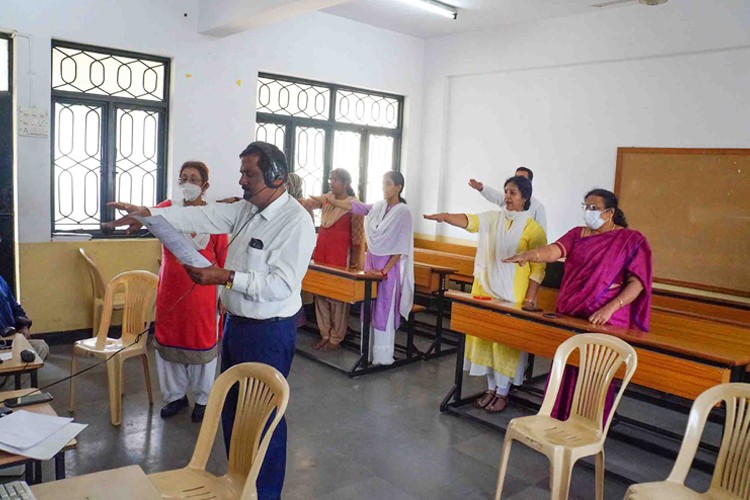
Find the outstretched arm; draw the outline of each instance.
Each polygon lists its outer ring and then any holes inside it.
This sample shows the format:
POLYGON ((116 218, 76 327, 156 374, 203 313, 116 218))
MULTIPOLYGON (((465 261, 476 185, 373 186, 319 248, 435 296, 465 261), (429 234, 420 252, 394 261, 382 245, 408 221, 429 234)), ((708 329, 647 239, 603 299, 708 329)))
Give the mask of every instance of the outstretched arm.
POLYGON ((563 255, 560 249, 556 244, 551 244, 540 248, 530 250, 514 255, 502 260, 506 263, 517 263, 521 266, 528 262, 553 262, 559 259, 563 255))
POLYGON ((439 213, 435 214, 423 214, 424 219, 428 220, 432 220, 436 221, 440 223, 444 222, 459 228, 465 229, 468 227, 469 221, 467 215, 462 213, 453 214, 447 213, 439 213))

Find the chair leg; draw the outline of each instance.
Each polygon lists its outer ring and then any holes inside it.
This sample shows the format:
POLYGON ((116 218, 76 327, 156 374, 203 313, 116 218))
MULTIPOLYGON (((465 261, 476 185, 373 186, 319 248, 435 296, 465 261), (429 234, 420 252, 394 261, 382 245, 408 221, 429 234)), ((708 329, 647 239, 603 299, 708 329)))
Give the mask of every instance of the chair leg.
POLYGON ((121 378, 121 363, 119 357, 115 356, 107 364, 108 386, 109 392, 111 421, 112 425, 119 426, 121 422, 121 388, 120 384, 121 378))
POLYGON ((572 470, 572 465, 566 457, 556 457, 556 459, 551 459, 550 468, 550 488, 551 494, 550 498, 553 500, 568 500, 570 481, 572 470))
POLYGON ((507 468, 513 440, 506 437, 504 441, 503 446, 501 453, 500 463, 497 483, 495 496, 495 500, 500 500, 504 483, 504 479, 507 472, 507 468))
POLYGON ((72 375, 75 374, 77 370, 77 356, 74 349, 71 356, 71 360, 70 375, 71 373, 69 396, 69 411, 73 414, 75 411, 75 397, 76 381, 76 377, 72 375))
POLYGON ((154 403, 151 383, 150 370, 147 354, 145 352, 142 356, 142 360, 145 377, 146 388, 148 396, 149 404, 152 405, 154 403))
POLYGON ((602 449, 596 456, 595 469, 596 491, 596 500, 604 500, 604 481, 605 463, 605 459, 604 450, 602 449))

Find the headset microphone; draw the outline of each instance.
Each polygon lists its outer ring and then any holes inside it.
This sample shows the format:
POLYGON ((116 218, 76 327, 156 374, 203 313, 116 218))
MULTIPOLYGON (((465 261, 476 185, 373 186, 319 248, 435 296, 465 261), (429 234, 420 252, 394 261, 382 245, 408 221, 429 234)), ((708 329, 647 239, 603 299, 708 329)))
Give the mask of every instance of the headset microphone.
POLYGON ((247 190, 244 190, 243 197, 244 200, 249 201, 254 197, 270 187, 266 186, 268 185, 264 185, 264 187, 254 192, 251 192, 247 190))

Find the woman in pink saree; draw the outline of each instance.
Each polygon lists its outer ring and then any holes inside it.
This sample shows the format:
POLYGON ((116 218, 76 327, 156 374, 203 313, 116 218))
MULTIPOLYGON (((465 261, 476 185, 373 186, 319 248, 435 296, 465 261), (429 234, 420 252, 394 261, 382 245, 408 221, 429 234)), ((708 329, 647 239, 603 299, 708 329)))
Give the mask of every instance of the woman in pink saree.
MULTIPOLYGON (((595 325, 610 325, 644 331, 649 330, 652 277, 652 265, 651 250, 646 238, 639 232, 628 228, 627 222, 616 197, 611 191, 596 189, 587 193, 583 207, 586 226, 573 228, 555 242, 542 248, 521 253, 504 260, 522 265, 528 262, 552 262, 565 257, 563 278, 558 297, 556 311, 561 314, 586 319, 595 325)), ((577 368, 567 367, 552 416, 565 421, 568 417, 577 375, 577 368)), ((604 418, 606 419, 612 406, 615 392, 613 383, 607 396, 604 418)))

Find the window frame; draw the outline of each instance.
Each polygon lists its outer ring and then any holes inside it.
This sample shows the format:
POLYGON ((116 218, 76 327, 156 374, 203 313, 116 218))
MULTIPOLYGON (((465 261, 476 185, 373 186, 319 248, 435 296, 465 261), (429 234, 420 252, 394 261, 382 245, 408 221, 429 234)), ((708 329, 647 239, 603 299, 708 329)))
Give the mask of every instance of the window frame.
MULTIPOLYGON (((329 106, 329 116, 328 120, 257 111, 257 88, 256 92, 256 127, 260 124, 285 125, 284 153, 288 159, 294 159, 296 151, 295 131, 297 126, 312 127, 325 130, 326 134, 323 162, 323 175, 322 184, 324 192, 329 189, 328 177, 332 169, 335 131, 355 132, 360 134, 359 181, 357 188, 360 200, 365 201, 368 176, 369 138, 373 135, 392 137, 394 142, 392 163, 394 171, 401 171, 401 153, 403 130, 403 120, 405 96, 396 94, 288 76, 263 72, 259 72, 257 77, 326 88, 331 92, 329 106), (399 105, 396 128, 392 128, 348 123, 336 121, 336 100, 339 91, 347 91, 394 99, 399 105)), ((291 170, 295 163, 289 160, 291 170)))
POLYGON ((14 73, 13 71, 14 67, 13 60, 14 41, 13 37, 11 33, 4 32, 0 32, 0 39, 3 39, 7 41, 8 56, 7 63, 8 64, 7 73, 8 79, 7 84, 8 90, 0 90, 0 93, 6 94, 12 96, 13 92, 14 73))
MULTIPOLYGON (((51 235, 57 232, 66 232, 91 234, 94 239, 139 238, 147 233, 143 230, 129 236, 123 232, 105 232, 100 229, 86 229, 56 228, 55 213, 57 202, 55 186, 55 139, 57 131, 57 115, 54 108, 57 103, 80 105, 96 105, 102 108, 100 141, 101 147, 100 193, 99 198, 101 224, 115 220, 115 210, 106 206, 107 201, 115 201, 117 145, 116 125, 118 108, 156 112, 160 117, 160 124, 157 131, 156 186, 156 202, 166 199, 168 178, 168 149, 171 73, 171 59, 161 56, 53 39, 51 43, 50 56, 56 47, 60 47, 164 63, 163 100, 151 100, 101 94, 51 89, 50 150, 51 168, 50 191, 51 195, 50 214, 51 235)), ((51 72, 55 71, 53 58, 50 57, 51 72)))

